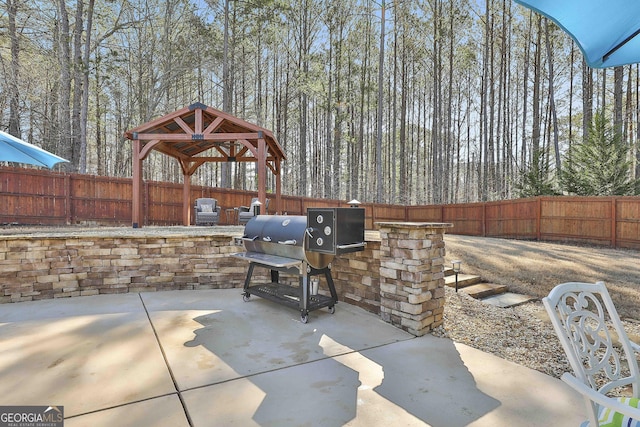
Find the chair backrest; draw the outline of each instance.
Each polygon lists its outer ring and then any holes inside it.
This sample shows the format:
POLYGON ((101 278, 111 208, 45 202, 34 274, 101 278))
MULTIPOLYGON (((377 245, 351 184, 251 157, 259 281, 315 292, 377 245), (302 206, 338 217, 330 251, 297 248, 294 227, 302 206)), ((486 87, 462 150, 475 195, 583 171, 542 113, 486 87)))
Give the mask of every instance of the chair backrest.
POLYGON ((212 208, 212 212, 216 212, 217 204, 217 200, 213 198, 198 198, 195 203, 197 212, 201 212, 202 210, 202 206, 205 205, 210 205, 212 208))
POLYGON ((558 285, 542 300, 576 377, 590 387, 604 394, 619 386, 632 386, 633 397, 638 397, 640 380, 637 361, 632 347, 608 292, 603 282, 587 283, 570 282, 558 285), (612 333, 612 329, 616 334, 622 354, 618 354, 612 333))

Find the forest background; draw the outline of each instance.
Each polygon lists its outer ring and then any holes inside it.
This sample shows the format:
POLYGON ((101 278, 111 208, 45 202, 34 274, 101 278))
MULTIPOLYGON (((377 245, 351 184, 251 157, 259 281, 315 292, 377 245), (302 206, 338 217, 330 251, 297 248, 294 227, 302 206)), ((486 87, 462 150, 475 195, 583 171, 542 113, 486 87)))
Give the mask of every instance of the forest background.
MULTIPOLYGON (((288 157, 283 166, 283 194, 397 204, 454 203, 495 200, 543 194, 579 193, 579 185, 563 185, 559 178, 564 168, 581 177, 596 164, 571 162, 574 148, 589 145, 594 131, 624 150, 614 162, 628 181, 640 176, 640 69, 637 64, 598 71, 585 66, 580 49, 556 25, 508 0, 245 0, 0 0, 0 128, 70 160, 64 171, 122 177, 131 177, 131 143, 123 137, 124 131, 198 101, 272 130, 288 157)), ((193 184, 225 188, 256 189, 255 166, 231 163, 203 165, 192 179, 193 184)), ((154 153, 144 163, 144 179, 179 183, 183 177, 176 160, 154 153)))

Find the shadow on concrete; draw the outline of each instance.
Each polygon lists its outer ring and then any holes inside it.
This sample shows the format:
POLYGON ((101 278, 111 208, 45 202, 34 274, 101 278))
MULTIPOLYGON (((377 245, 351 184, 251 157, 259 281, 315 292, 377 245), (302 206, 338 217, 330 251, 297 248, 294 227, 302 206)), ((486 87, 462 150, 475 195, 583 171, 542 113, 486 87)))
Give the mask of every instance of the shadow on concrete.
POLYGON ((335 426, 347 424, 378 425, 428 425, 448 427, 464 426, 498 407, 501 403, 481 392, 451 341, 432 337, 415 338, 380 321, 375 316, 353 307, 338 311, 335 316, 314 313, 315 318, 305 325, 298 322, 296 312, 273 304, 263 300, 247 303, 254 315, 240 315, 232 310, 223 310, 193 318, 203 327, 193 331, 195 338, 183 344, 187 347, 202 347, 209 351, 219 363, 225 363, 238 376, 183 392, 189 412, 199 414, 193 417, 195 425, 206 424, 206 419, 198 417, 208 411, 206 417, 226 425, 231 423, 281 426, 290 425, 312 425, 335 426), (360 318, 356 327, 349 321, 356 317, 360 318))
POLYGON ((502 403, 479 389, 473 376, 465 364, 453 342, 448 339, 425 336, 393 345, 363 351, 362 354, 374 363, 384 368, 384 379, 380 385, 375 388, 375 392, 390 402, 394 402, 419 419, 433 426, 465 426, 493 411, 502 403))

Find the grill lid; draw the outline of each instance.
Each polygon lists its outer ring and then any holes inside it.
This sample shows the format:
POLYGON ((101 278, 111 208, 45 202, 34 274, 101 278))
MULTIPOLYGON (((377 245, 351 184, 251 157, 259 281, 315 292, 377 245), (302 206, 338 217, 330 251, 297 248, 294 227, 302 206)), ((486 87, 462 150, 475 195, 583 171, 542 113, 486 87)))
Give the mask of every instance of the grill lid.
POLYGON ((325 254, 306 250, 309 234, 307 230, 307 216, 281 215, 260 215, 253 218, 246 224, 243 239, 246 251, 273 255, 305 261, 311 266, 317 269, 326 268, 335 256, 331 254, 325 254))

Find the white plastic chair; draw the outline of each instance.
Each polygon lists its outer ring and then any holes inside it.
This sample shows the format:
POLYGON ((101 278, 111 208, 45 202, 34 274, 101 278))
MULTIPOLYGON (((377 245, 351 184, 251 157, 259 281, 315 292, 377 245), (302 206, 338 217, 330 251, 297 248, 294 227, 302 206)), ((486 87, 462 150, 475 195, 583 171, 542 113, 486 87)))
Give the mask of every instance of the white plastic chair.
POLYGON ((640 409, 637 408, 640 389, 640 377, 635 352, 640 352, 640 346, 629 340, 603 281, 594 284, 572 282, 558 285, 542 300, 575 375, 564 373, 561 379, 584 397, 589 418, 581 426, 617 425, 607 423, 606 419, 612 419, 616 412, 619 420, 624 416, 632 419, 630 425, 627 418, 621 425, 640 426, 640 409), (614 388, 631 386, 633 400, 606 396, 614 388), (614 343, 611 332, 607 327, 607 318, 618 337, 620 354, 614 343), (605 384, 598 387, 595 377, 599 377, 605 384), (629 370, 623 373, 625 367, 629 370))

